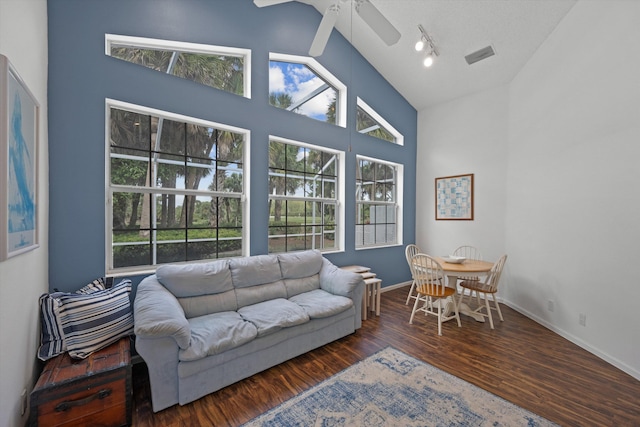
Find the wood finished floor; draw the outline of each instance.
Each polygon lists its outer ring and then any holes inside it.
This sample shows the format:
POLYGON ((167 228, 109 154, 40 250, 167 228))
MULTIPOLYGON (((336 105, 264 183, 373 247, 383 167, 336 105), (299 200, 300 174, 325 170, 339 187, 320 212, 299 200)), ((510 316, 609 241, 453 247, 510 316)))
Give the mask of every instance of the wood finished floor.
POLYGON ((640 382, 632 377, 506 306, 502 305, 505 322, 496 322, 496 330, 491 330, 488 323, 479 323, 463 315, 461 329, 453 321, 443 325, 443 336, 438 337, 436 319, 432 317, 417 316, 412 326, 408 324, 411 308, 404 304, 408 287, 382 293, 381 316, 367 319, 356 333, 303 355, 232 385, 185 406, 177 405, 154 414, 151 407, 148 379, 145 364, 139 364, 133 367, 134 402, 133 407, 133 425, 137 427, 198 426, 238 426, 387 346, 393 347, 463 379, 563 426, 640 426, 640 382))

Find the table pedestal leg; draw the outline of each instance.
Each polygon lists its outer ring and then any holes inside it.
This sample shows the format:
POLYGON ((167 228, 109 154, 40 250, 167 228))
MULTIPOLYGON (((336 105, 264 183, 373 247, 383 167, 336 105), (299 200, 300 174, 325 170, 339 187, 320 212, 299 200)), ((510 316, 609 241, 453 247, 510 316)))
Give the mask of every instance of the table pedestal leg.
MULTIPOLYGON (((485 322, 485 318, 480 314, 475 312, 465 303, 461 303, 458 308, 460 314, 464 314, 473 318, 478 322, 485 322)), ((448 316, 453 313, 454 309, 453 303, 448 297, 444 310, 444 316, 448 316)))
MULTIPOLYGON (((479 313, 475 313, 466 303, 460 303, 458 308, 460 314, 464 314, 473 318, 478 322, 485 322, 485 319, 483 315, 479 313)), ((444 316, 449 316, 454 311, 454 307, 453 303, 449 298, 457 297, 457 293, 452 297, 448 297, 444 310, 444 316)), ((457 276, 448 276, 448 284, 453 287, 457 287, 457 276)))

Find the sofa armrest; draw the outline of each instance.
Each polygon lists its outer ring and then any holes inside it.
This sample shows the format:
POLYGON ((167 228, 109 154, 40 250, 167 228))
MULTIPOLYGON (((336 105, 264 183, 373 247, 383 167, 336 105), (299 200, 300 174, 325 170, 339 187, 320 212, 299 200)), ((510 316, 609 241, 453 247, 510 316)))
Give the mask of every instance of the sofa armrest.
POLYGON ((182 307, 174 295, 158 282, 154 274, 142 280, 138 286, 134 303, 134 333, 138 336, 146 338, 154 338, 171 337, 182 350, 188 348, 190 343, 190 326, 182 307))
POLYGON ((323 259, 323 264, 320 273, 320 288, 333 294, 347 297, 355 301, 359 301, 362 297, 362 293, 364 288, 364 281, 361 275, 345 270, 341 269, 333 264, 328 259, 323 259))

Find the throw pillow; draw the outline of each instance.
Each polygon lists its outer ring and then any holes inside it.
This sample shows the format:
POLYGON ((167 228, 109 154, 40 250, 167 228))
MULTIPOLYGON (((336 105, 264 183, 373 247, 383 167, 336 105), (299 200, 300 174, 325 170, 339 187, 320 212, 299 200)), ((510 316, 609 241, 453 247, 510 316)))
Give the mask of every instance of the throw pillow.
MULTIPOLYGON (((56 315, 55 311, 55 307, 58 303, 58 298, 66 293, 60 292, 53 292, 55 293, 41 295, 39 299, 40 315, 41 324, 40 345, 38 351, 38 359, 45 361, 66 351, 66 346, 59 320, 56 315)), ((78 294, 89 294, 107 289, 103 278, 98 278, 77 291, 78 294)))
POLYGON ((124 280, 118 284, 108 289, 87 295, 73 294, 67 294, 59 296, 59 305, 53 307, 59 319, 67 349, 72 358, 85 358, 94 352, 116 341, 122 337, 132 334, 134 325, 130 302, 131 280, 124 280))

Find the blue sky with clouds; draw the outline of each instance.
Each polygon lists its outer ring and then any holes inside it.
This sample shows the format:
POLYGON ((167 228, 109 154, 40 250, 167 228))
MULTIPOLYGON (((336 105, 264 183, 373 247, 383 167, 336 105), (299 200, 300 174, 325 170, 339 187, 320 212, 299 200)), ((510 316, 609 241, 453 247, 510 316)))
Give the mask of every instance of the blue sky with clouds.
MULTIPOLYGON (((270 93, 280 93, 284 92, 290 94, 294 102, 303 98, 324 84, 326 83, 316 75, 307 66, 302 64, 270 61, 269 78, 269 89, 270 93)), ((298 111, 299 113, 322 121, 326 121, 326 112, 335 95, 335 91, 330 89, 323 92, 301 106, 298 111)))

